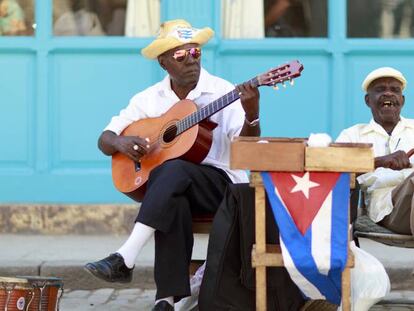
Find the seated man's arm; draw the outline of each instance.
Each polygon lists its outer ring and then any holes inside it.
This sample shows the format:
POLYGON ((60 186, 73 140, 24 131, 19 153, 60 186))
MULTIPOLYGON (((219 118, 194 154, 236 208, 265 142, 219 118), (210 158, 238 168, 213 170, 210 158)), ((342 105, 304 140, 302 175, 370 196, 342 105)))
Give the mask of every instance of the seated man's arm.
POLYGON ((377 157, 375 159, 375 168, 381 167, 390 168, 395 170, 399 170, 410 167, 411 165, 409 159, 409 157, 406 152, 400 150, 395 152, 388 155, 377 157))

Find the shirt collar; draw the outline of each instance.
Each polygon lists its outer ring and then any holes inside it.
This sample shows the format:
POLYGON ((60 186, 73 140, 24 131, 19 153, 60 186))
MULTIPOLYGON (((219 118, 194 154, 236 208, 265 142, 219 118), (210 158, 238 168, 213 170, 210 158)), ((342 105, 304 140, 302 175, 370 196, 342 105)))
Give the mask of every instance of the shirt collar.
MULTIPOLYGON (((195 88, 187 95, 187 99, 193 100, 201 96, 202 93, 214 93, 215 91, 214 86, 210 78, 210 74, 203 68, 201 67, 199 80, 195 88)), ((159 92, 164 94, 165 96, 178 98, 174 92, 171 87, 171 82, 170 77, 168 74, 160 83, 160 88, 159 92)))
MULTIPOLYGON (((368 124, 363 128, 361 132, 362 134, 366 134, 370 132, 376 132, 383 135, 389 136, 388 134, 382 126, 377 123, 374 119, 371 119, 370 123, 368 124)), ((400 120, 395 127, 392 134, 395 134, 403 129, 407 127, 412 128, 414 128, 414 124, 407 121, 407 119, 401 116, 400 115, 400 120)))
POLYGON ((400 122, 398 122, 402 124, 400 125, 404 127, 414 128, 414 123, 410 122, 409 121, 409 120, 403 117, 400 117, 400 122))

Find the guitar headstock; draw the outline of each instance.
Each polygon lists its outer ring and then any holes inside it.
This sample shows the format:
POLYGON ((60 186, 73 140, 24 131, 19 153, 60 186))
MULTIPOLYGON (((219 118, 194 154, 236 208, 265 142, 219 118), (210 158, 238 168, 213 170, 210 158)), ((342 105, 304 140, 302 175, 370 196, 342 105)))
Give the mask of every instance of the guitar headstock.
POLYGON ((258 84, 261 85, 273 86, 276 90, 278 88, 278 84, 282 83, 285 88, 285 84, 284 82, 288 81, 293 86, 293 79, 300 76, 303 69, 303 65, 299 61, 295 60, 283 65, 271 69, 265 73, 261 74, 262 75, 257 76, 258 84))

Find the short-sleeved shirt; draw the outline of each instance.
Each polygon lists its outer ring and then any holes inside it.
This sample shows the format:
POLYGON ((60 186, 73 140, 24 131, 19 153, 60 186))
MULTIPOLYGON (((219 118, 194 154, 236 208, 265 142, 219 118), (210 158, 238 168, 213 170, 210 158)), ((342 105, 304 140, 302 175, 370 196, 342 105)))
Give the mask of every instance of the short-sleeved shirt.
MULTIPOLYGON (((372 119, 369 124, 358 124, 342 131, 336 141, 339 142, 362 143, 372 143, 375 157, 388 155, 396 151, 401 150, 407 152, 414 147, 414 120, 401 117, 397 124, 390 135, 386 132, 382 126, 377 123, 372 119)), ((366 180, 364 181, 380 178, 388 182, 382 182, 389 185, 374 189, 372 186, 366 196, 366 203, 368 203, 368 214, 373 221, 377 222, 381 221, 384 217, 391 213, 393 208, 392 201, 392 190, 396 187, 394 180, 406 175, 404 171, 398 173, 392 174, 389 169, 385 170, 378 169, 374 172, 365 174, 359 177, 359 181, 366 180), (389 176, 395 176, 391 181, 389 176)), ((414 163, 414 156, 410 158, 411 163, 414 163)))
MULTIPOLYGON (((209 152, 201 164, 211 165, 224 170, 234 183, 248 182, 247 173, 241 170, 230 170, 229 166, 230 150, 230 143, 233 137, 238 136, 243 126, 245 112, 242 107, 240 99, 211 116, 209 119, 219 125, 213 130, 213 142, 209 152)), ((157 83, 132 97, 127 107, 120 111, 119 115, 113 117, 111 121, 104 130, 112 131, 118 135, 129 125, 133 122, 141 119, 158 117, 168 111, 179 99, 171 88, 171 84, 170 77, 167 75, 163 80, 157 83)), ((234 86, 230 82, 210 74, 206 70, 202 68, 197 86, 187 95, 187 99, 193 100, 199 108, 203 107, 233 90, 234 86)))
MULTIPOLYGON (((377 123, 372 119, 369 124, 358 124, 342 131, 336 141, 339 142, 366 143, 372 143, 373 145, 375 158, 376 157, 387 155, 399 150, 408 151, 414 147, 414 120, 401 117, 390 136, 382 126, 377 123)), ((413 156, 412 161, 414 160, 413 156)))

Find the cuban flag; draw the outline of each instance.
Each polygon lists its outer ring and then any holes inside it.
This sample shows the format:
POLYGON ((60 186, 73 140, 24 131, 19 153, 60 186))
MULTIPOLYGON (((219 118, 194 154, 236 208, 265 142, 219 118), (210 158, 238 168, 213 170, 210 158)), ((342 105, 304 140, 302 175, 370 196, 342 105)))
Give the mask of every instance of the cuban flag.
POLYGON ((350 178, 348 173, 310 172, 289 173, 285 172, 263 172, 262 176, 264 184, 280 233, 280 242, 284 264, 292 279, 298 286, 306 297, 313 299, 325 299, 334 304, 341 305, 341 274, 346 265, 348 252, 348 221, 349 190, 350 178))

